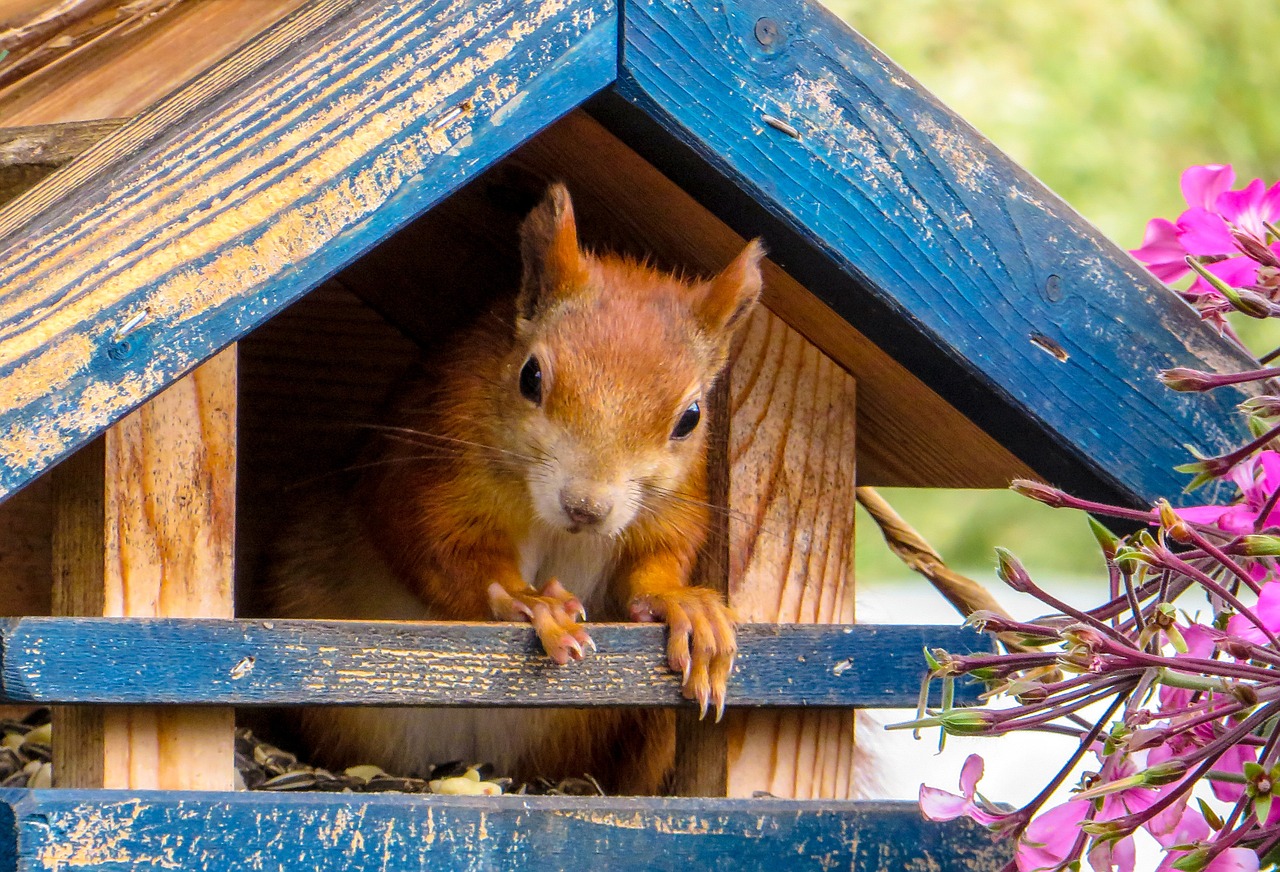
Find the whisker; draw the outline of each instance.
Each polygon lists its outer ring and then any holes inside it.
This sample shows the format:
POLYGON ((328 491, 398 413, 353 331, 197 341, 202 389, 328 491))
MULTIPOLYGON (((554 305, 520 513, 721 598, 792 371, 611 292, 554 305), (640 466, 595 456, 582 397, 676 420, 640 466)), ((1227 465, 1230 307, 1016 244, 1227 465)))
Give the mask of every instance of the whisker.
POLYGON ((532 461, 536 458, 522 453, 479 442, 427 432, 408 427, 377 424, 365 424, 361 426, 388 434, 399 434, 403 436, 412 436, 462 446, 469 447, 510 456, 519 460, 532 461))
POLYGON ((713 513, 744 524, 757 530, 761 533, 781 540, 787 537, 772 525, 764 523, 750 513, 698 499, 687 493, 663 487, 649 481, 640 481, 641 485, 655 496, 668 502, 670 508, 681 506, 703 508, 713 513))

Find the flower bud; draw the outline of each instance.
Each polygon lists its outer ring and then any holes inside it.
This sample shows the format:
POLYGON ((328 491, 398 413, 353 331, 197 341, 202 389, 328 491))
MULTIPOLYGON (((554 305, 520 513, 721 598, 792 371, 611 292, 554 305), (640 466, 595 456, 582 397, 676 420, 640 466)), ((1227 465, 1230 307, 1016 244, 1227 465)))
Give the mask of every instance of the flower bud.
POLYGON ((1212 373, 1183 367, 1176 367, 1159 371, 1158 378, 1165 386, 1175 391, 1188 392, 1208 390, 1219 386, 1219 382, 1212 373))
POLYGON ((1026 570, 1014 555, 1006 549, 998 547, 995 549, 997 557, 997 575, 1012 588, 1017 591, 1026 593, 1035 590, 1035 586, 1026 570))
POLYGON ((1264 319, 1270 317, 1272 310, 1271 302, 1267 297, 1254 291, 1240 288, 1233 296, 1227 298, 1237 310, 1250 317, 1258 319, 1264 319))
POLYGON ((1251 317, 1266 318, 1270 313, 1270 303, 1266 298, 1253 292, 1239 290, 1230 286, 1219 277, 1205 268, 1200 260, 1193 256, 1187 256, 1185 260, 1189 267, 1224 297, 1236 309, 1251 317))
POLYGON ((1051 507, 1060 508, 1067 505, 1066 495, 1063 491, 1035 481, 1023 479, 1015 479, 1010 484, 1010 489, 1022 495, 1038 501, 1051 507))
POLYGON ((966 709, 951 709, 937 713, 935 717, 945 732, 952 735, 962 736, 969 735, 982 735, 990 731, 990 727, 997 722, 996 715, 992 712, 980 709, 964 708, 966 709))
POLYGON ((1241 537, 1240 544, 1241 553, 1246 556, 1280 556, 1280 537, 1262 534, 1249 534, 1241 537))
POLYGON ((1142 783, 1149 786, 1158 786, 1172 783, 1181 779, 1188 772, 1188 766, 1186 762, 1175 759, 1169 759, 1148 768, 1142 774, 1142 783))
POLYGON ((1211 857, 1208 848, 1197 848, 1185 854, 1173 861, 1172 868, 1183 872, 1202 872, 1209 864, 1211 857))
POLYGON ((1280 261, 1269 247, 1251 235, 1234 229, 1232 235, 1237 246, 1246 256, 1263 266, 1280 267, 1280 261))
POLYGON ((1164 499, 1157 501, 1156 505, 1161 525, 1173 540, 1185 544, 1192 542, 1191 533, 1185 522, 1175 511, 1168 501, 1164 499))
POLYGON ((1062 631, 1061 636, 1074 646, 1081 647, 1093 653, 1106 648, 1106 637, 1096 629, 1085 624, 1075 624, 1062 631))
POLYGON ((1219 651, 1239 661, 1247 661, 1254 657, 1254 644, 1240 637, 1227 636, 1216 640, 1215 645, 1219 651))
POLYGON ((1126 827, 1113 821, 1086 820, 1079 824, 1081 830, 1100 839, 1119 839, 1132 832, 1133 827, 1126 827))
POLYGON ((1251 398, 1239 404, 1238 408, 1250 416, 1262 418, 1280 417, 1280 396, 1270 395, 1266 395, 1251 398))

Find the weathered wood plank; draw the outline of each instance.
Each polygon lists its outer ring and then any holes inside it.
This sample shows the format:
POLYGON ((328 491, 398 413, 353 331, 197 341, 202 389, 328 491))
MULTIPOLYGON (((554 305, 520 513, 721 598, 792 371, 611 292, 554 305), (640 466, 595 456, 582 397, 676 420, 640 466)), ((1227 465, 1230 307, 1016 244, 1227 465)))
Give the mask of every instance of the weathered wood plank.
POLYGON ((492 0, 479 6, 466 0, 389 4, 316 2, 139 117, 0 211, 0 397, 0 497, 18 488, 75 446, 227 343, 236 339, 612 80, 616 70, 616 11, 611 0, 492 0))
MULTIPOLYGON (((854 571, 856 408, 855 380, 776 315, 758 309, 738 335, 731 369, 730 480, 729 501, 735 516, 729 526, 730 603, 742 621, 846 624, 854 622, 854 571)), ((727 775, 724 795, 747 798, 760 791, 787 798, 853 798, 856 785, 853 711, 742 711, 729 718, 725 732, 727 775)))
POLYGON ((52 124, 0 129, 0 206, 29 188, 57 168, 65 164, 124 124, 122 118, 71 124, 52 124))
POLYGON ((1155 382, 1156 370, 1178 364, 1213 370, 1248 368, 1248 360, 1199 323, 1194 313, 1072 210, 818 4, 795 0, 638 0, 625 5, 623 56, 616 97, 591 108, 620 136, 744 236, 764 235, 778 264, 1047 479, 1087 494, 1132 500, 1177 495, 1186 481, 1171 468, 1185 459, 1184 442, 1214 453, 1248 437, 1234 408, 1242 393, 1175 394, 1155 382), (757 20, 768 17, 776 27, 756 32, 757 20))
POLYGON ((918 868, 949 872, 999 869, 1012 852, 966 820, 943 825, 923 821, 913 803, 798 802, 769 799, 747 800, 647 798, 508 797, 300 794, 5 790, 0 793, 0 855, 15 872, 74 868, 94 872, 176 868, 196 870, 253 869, 357 872, 361 870, 494 870, 541 869, 762 870, 848 869, 869 872, 918 868))
MULTIPOLYGON (((56 473, 59 495, 56 576, 53 591, 54 613, 74 616, 189 617, 231 618, 233 614, 233 576, 235 528, 237 367, 235 346, 215 356, 107 431, 101 441, 56 473)), ((90 710, 59 706, 54 712, 55 773, 58 786, 187 789, 230 789, 233 784, 234 712, 229 708, 100 708, 90 710)))
MULTIPOLYGON (((680 697, 678 678, 665 666, 665 627, 643 624, 595 624, 590 630, 599 650, 581 662, 558 668, 542 654, 530 627, 507 624, 416 624, 302 621, 22 618, 3 625, 3 691, 6 699, 24 702, 118 704, 202 703, 224 705, 301 704, 590 706, 595 705, 693 705, 680 697)), ((730 706, 913 707, 924 670, 922 647, 942 646, 950 650, 986 650, 981 635, 956 627, 873 625, 842 626, 748 624, 740 627, 740 656, 728 690, 730 706)), ((961 689, 972 702, 975 688, 961 689)))
MULTIPOLYGON (((20 58, 9 55, 0 78, 0 119, 7 125, 37 125, 136 114, 177 88, 307 0, 147 0, 107 0, 116 9, 95 15, 78 26, 68 27, 20 58)), ((0 4, 0 16, 12 23, 20 16, 7 14, 12 0, 0 4)), ((40 0, 43 6, 56 5, 50 0, 40 0)))

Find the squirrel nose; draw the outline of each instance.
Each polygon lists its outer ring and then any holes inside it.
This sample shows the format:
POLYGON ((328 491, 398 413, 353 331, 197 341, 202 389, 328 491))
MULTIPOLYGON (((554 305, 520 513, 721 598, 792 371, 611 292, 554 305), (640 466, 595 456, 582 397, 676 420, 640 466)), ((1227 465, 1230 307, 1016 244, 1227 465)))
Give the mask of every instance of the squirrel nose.
POLYGON ((581 526, 595 526, 602 522, 609 514, 612 508, 612 504, 606 500, 582 494, 572 494, 567 491, 561 491, 561 504, 564 511, 573 524, 581 526))

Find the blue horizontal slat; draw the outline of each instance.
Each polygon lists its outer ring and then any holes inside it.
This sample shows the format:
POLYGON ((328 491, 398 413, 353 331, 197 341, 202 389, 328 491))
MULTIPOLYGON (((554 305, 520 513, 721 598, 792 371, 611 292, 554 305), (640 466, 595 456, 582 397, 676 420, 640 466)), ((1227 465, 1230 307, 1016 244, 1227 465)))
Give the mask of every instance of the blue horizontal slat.
POLYGON ((452 797, 369 795, 90 791, 86 790, 0 791, 0 862, 15 872, 76 869, 82 872, 121 872, 144 869, 225 870, 303 870, 307 872, 431 870, 677 870, 877 870, 928 869, 934 872, 965 872, 1002 867, 1011 852, 967 820, 941 825, 923 821, 914 804, 819 801, 544 797, 452 797))
MULTIPOLYGON (((305 704, 582 706, 587 705, 693 705, 680 696, 678 680, 665 663, 665 627, 652 624, 590 624, 598 650, 580 662, 557 668, 541 652, 531 627, 511 624, 409 624, 341 622, 98 618, 21 618, 3 628, 3 694, 8 701, 41 703, 266 705, 305 704)), ((849 626, 753 624, 739 627, 740 655, 727 692, 729 706, 914 707, 925 667, 922 649, 926 646, 962 651, 986 647, 984 636, 958 627, 853 625, 849 626)), ((977 687, 965 687, 960 696, 973 702, 977 687)))
POLYGON ((630 0, 624 5, 624 46, 616 94, 591 106, 601 120, 744 236, 764 235, 774 259, 832 308, 1049 480, 1090 495, 1131 500, 1178 495, 1187 480, 1171 468, 1187 459, 1184 442, 1212 454, 1247 439, 1234 388, 1207 395, 1176 394, 1158 385, 1156 371, 1174 365, 1216 370, 1252 368, 1249 360, 1200 324, 1195 314, 1069 207, 816 2, 788 0, 630 0))

